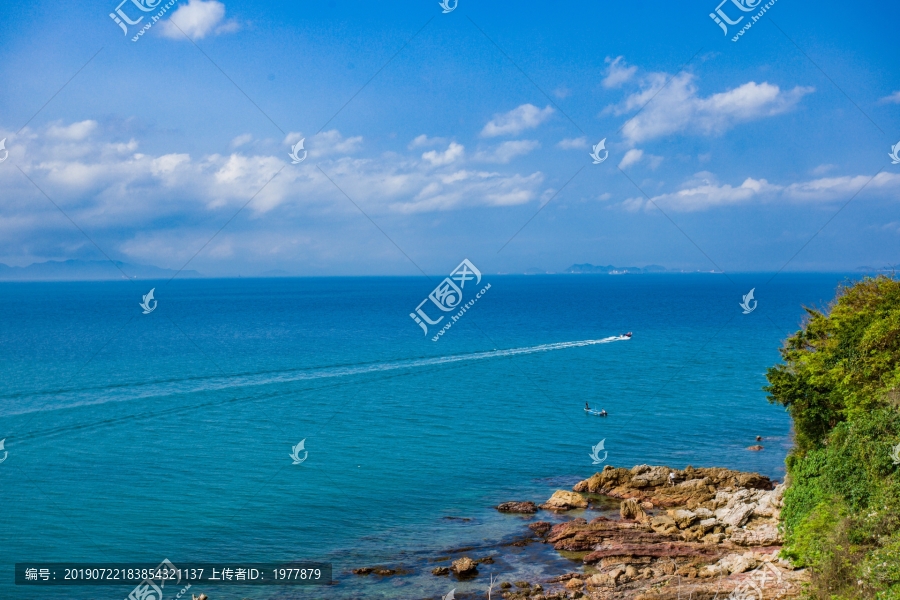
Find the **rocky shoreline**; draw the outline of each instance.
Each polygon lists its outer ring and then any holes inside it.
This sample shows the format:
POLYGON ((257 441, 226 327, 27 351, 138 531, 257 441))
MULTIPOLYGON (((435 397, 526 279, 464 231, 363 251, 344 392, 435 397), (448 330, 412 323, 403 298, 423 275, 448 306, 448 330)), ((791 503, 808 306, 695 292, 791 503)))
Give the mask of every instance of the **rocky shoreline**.
MULTIPOLYGON (((558 490, 540 506, 530 501, 505 502, 496 507, 500 512, 520 514, 531 521, 515 545, 546 543, 580 567, 539 581, 494 581, 492 596, 512 600, 543 600, 564 598, 658 600, 732 598, 736 600, 768 600, 798 597, 807 574, 778 557, 782 542, 777 526, 784 488, 762 475, 719 468, 672 469, 662 466, 639 465, 630 469, 608 466, 568 490, 558 490), (588 509, 610 502, 609 498, 620 500, 619 517, 573 518, 554 523, 540 519, 541 510, 563 520, 569 511, 588 509)), ((463 581, 479 577, 478 565, 493 563, 498 554, 476 558, 464 555, 432 570, 433 576, 448 576, 463 581)), ((352 571, 360 575, 393 573, 366 567, 352 571)))

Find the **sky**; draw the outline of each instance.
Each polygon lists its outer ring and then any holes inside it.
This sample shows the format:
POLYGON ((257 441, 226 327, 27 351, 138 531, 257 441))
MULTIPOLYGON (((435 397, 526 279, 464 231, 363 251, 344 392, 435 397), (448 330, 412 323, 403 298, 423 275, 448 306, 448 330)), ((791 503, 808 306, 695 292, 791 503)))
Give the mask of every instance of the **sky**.
POLYGON ((884 2, 697 1, 688 3, 538 2, 505 3, 461 0, 447 13, 437 0, 381 3, 340 1, 93 0, 75 5, 40 1, 0 4, 0 130, 8 155, 0 165, 0 262, 17 267, 48 260, 119 260, 221 276, 254 275, 276 270, 295 275, 406 275, 447 273, 465 257, 486 273, 559 272, 575 263, 722 271, 841 271, 900 264, 900 168, 889 155, 900 140, 900 75, 894 27, 900 20, 900 5, 884 2), (711 16, 717 8, 736 25, 718 25, 711 16), (139 37, 138 32, 169 3, 173 5, 139 37), (117 25, 116 8, 136 25, 117 25))

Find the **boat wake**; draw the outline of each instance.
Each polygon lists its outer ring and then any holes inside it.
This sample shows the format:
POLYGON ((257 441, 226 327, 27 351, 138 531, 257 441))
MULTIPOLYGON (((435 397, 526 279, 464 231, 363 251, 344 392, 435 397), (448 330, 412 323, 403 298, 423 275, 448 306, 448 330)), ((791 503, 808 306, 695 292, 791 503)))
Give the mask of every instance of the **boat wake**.
POLYGON ((105 388, 87 388, 32 395, 18 399, 18 410, 7 403, 10 409, 4 416, 9 416, 67 408, 175 395, 314 380, 444 365, 457 362, 482 360, 555 351, 623 341, 631 339, 624 335, 597 339, 554 343, 527 347, 488 351, 428 358, 406 359, 388 362, 282 371, 162 381, 105 388))

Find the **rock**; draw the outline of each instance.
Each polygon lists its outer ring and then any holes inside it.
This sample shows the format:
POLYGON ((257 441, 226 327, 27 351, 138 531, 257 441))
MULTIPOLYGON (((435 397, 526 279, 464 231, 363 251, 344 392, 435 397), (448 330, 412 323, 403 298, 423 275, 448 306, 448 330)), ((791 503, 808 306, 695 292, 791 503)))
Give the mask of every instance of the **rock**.
POLYGON ((475 562, 479 564, 493 564, 494 560, 492 556, 488 556, 480 559, 477 559, 475 562))
POLYGON ((458 575, 472 575, 477 574, 477 563, 469 557, 464 557, 452 562, 450 569, 458 575))
POLYGON ((703 520, 707 519, 714 518, 714 514, 712 510, 704 507, 697 507, 694 511, 698 518, 703 520))
POLYGON ((668 476, 671 471, 666 467, 661 466, 653 467, 646 465, 639 465, 631 469, 633 476, 631 480, 632 487, 639 488, 654 487, 664 485, 668 480, 668 476))
POLYGON ((704 536, 701 539, 702 542, 710 544, 719 544, 724 540, 725 536, 723 533, 711 533, 704 536))
POLYGON ((761 445, 755 445, 747 447, 747 450, 754 451, 760 451, 764 449, 765 448, 761 445))
POLYGON ((540 505, 543 509, 564 511, 576 508, 587 508, 589 502, 580 493, 563 490, 557 490, 546 503, 540 505))
POLYGON ((497 506, 496 509, 501 512, 527 514, 532 514, 537 512, 538 508, 534 502, 528 501, 518 502, 512 501, 514 502, 504 502, 497 506))
POLYGON ((739 529, 732 533, 730 537, 730 541, 735 544, 743 546, 767 546, 778 545, 784 542, 775 524, 763 524, 753 529, 739 529))
POLYGON ((571 590, 580 590, 584 585, 584 581, 577 578, 573 578, 566 582, 565 587, 571 590))
POLYGON ((708 532, 715 528, 717 521, 715 518, 707 518, 709 519, 704 519, 699 522, 699 526, 704 533, 708 532))
POLYGON ((552 528, 552 524, 548 522, 544 521, 539 521, 529 524, 528 526, 536 535, 542 536, 546 534, 552 528))
POLYGON ((535 584, 532 589, 536 592, 542 592, 543 590, 543 589, 542 585, 539 584, 535 584))
POLYGON ((515 582, 514 585, 519 588, 529 588, 532 586, 529 582, 522 580, 515 582))
POLYGON ((512 587, 512 584, 509 582, 502 582, 499 587, 502 589, 508 589, 512 587))
POLYGON ((659 515, 652 518, 650 522, 651 529, 657 533, 670 535, 676 533, 678 529, 675 520, 671 517, 667 515, 659 515))
POLYGON ((436 576, 449 575, 450 570, 449 567, 437 567, 433 569, 432 569, 431 573, 436 576))
POLYGON ((751 504, 736 504, 736 505, 719 509, 715 511, 716 519, 726 525, 734 527, 740 527, 745 524, 755 509, 755 506, 751 504))
POLYGON ((675 510, 673 511, 669 511, 669 514, 680 529, 686 529, 699 519, 694 512, 687 510, 675 510))
POLYGON ((368 575, 373 572, 373 568, 367 567, 363 567, 365 568, 361 568, 353 569, 351 572, 358 575, 368 575))
POLYGON ((633 499, 629 499, 622 502, 620 506, 620 515, 623 519, 627 519, 640 521, 644 521, 649 518, 637 500, 633 499))
POLYGON ((358 575, 366 576, 370 574, 374 574, 385 577, 405 573, 402 569, 389 569, 382 567, 365 567, 352 570, 351 572, 358 575))

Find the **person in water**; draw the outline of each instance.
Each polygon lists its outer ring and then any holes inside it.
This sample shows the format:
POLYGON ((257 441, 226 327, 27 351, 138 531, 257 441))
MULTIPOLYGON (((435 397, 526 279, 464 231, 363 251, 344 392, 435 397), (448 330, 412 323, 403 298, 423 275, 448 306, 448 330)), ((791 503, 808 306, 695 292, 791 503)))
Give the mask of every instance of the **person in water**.
POLYGON ((585 404, 585 410, 590 410, 589 404, 587 401, 585 404))
POLYGON ((607 413, 604 408, 600 413, 600 416, 606 417, 607 415, 607 413))

